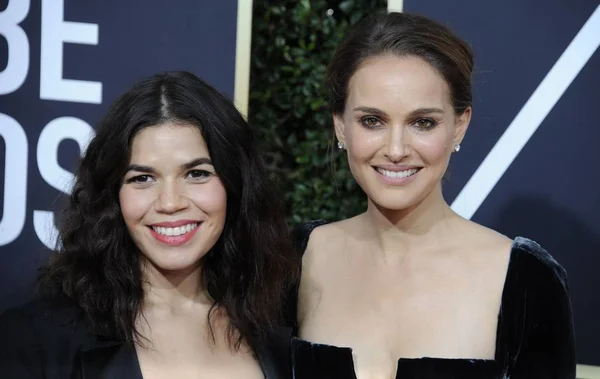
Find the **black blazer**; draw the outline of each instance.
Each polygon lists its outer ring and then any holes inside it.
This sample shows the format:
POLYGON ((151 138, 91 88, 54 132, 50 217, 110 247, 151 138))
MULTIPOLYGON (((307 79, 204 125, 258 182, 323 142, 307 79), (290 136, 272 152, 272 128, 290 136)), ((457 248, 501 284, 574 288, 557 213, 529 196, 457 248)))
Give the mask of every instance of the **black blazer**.
MULTIPOLYGON (((45 301, 37 299, 21 307, 10 309, 0 316, 0 378, 8 379, 142 379, 134 347, 129 343, 112 339, 103 338, 90 332, 89 325, 74 308, 63 306, 51 306, 45 301)), ((267 379, 291 379, 291 367, 289 355, 289 346, 291 335, 291 329, 281 328, 266 344, 255 349, 258 360, 267 379)))

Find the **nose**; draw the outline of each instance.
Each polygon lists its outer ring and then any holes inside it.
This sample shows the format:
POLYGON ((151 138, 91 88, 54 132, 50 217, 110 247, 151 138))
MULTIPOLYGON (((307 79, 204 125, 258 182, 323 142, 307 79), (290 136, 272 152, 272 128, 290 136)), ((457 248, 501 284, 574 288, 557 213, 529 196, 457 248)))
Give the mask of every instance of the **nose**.
POLYGON ((405 130, 402 125, 394 125, 388 129, 386 145, 385 154, 388 159, 393 162, 398 162, 402 160, 407 154, 407 137, 405 130))
POLYGON ((166 182, 161 186, 156 203, 156 208, 157 212, 164 213, 175 213, 188 207, 188 202, 177 182, 166 182))

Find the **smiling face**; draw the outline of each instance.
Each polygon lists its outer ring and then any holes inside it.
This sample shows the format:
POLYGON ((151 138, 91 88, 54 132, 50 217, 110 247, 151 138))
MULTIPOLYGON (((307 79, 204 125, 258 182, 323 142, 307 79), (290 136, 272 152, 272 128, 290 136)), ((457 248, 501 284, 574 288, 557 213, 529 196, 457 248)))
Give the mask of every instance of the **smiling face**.
POLYGON ((383 208, 391 210, 403 210, 416 206, 433 193, 441 193, 441 180, 447 168, 450 156, 456 144, 460 143, 470 120, 470 107, 462 115, 456 115, 450 100, 450 93, 446 81, 429 64, 419 58, 411 56, 403 57, 386 55, 371 58, 362 64, 349 81, 347 97, 343 113, 333 116, 337 138, 347 147, 349 165, 354 177, 372 202, 383 208))
POLYGON ((143 129, 133 138, 129 168, 125 175, 119 194, 120 205, 123 217, 132 238, 144 257, 151 266, 160 271, 192 271, 199 267, 200 260, 215 244, 221 235, 225 224, 227 198, 226 191, 214 169, 208 149, 199 129, 195 126, 168 123, 143 129))

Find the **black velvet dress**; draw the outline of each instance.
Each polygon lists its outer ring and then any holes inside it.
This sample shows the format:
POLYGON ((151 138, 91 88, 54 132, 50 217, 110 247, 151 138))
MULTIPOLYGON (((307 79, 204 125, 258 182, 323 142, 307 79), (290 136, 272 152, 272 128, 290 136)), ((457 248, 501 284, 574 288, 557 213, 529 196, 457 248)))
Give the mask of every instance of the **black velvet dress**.
MULTIPOLYGON (((513 243, 498 321, 495 360, 471 359, 446 359, 442 358, 398 359, 396 379, 476 379, 575 379, 576 368, 572 314, 565 270, 537 243, 522 237, 517 237, 513 243)), ((356 379, 351 348, 312 343, 295 337, 292 340, 292 368, 295 379, 323 379, 327 378, 356 379)), ((310 234, 314 228, 326 223, 320 219, 300 226, 294 230, 295 245, 300 252, 304 252, 310 234)), ((290 322, 294 323, 296 307, 290 304, 290 322)), ((293 304, 297 304, 297 291, 292 297, 293 304)))

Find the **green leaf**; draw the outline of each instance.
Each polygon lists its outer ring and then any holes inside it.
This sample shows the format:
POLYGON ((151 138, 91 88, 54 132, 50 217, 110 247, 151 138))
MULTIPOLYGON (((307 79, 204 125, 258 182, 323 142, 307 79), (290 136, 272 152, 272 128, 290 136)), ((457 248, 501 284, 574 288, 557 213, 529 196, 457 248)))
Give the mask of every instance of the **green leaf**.
POLYGON ((335 2, 328 0, 292 0, 286 1, 254 2, 253 16, 249 111, 249 123, 255 132, 269 169, 269 176, 278 187, 288 212, 288 222, 293 225, 315 218, 322 218, 332 220, 350 217, 363 211, 366 207, 366 197, 351 175, 346 160, 346 155, 332 148, 333 129, 327 108, 326 89, 323 84, 326 67, 334 51, 348 32, 350 26, 368 12, 388 7, 386 0, 344 0, 336 8, 335 2), (325 14, 330 7, 336 12, 331 18, 325 14))
POLYGON ((354 6, 354 1, 352 0, 345 0, 347 1, 342 1, 339 5, 340 10, 347 14, 350 14, 354 6))

